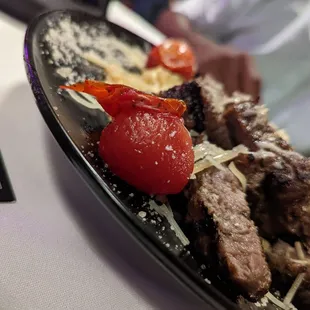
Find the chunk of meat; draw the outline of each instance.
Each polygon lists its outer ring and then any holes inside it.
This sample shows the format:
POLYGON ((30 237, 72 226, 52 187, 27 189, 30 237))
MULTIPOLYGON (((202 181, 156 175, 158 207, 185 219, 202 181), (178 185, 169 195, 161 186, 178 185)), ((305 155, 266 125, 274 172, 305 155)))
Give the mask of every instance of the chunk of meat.
POLYGON ((196 180, 193 181, 190 190, 192 194, 189 206, 189 217, 196 221, 205 217, 204 212, 211 218, 214 223, 216 234, 216 241, 219 258, 227 270, 231 279, 247 297, 253 300, 257 300, 261 297, 268 291, 271 279, 270 272, 265 259, 255 225, 250 219, 250 211, 240 184, 234 175, 225 167, 223 171, 212 167, 198 174, 196 180))
POLYGON ((186 222, 191 224, 194 235, 193 242, 195 249, 199 252, 206 258, 211 261, 214 255, 212 246, 214 242, 214 224, 209 218, 206 210, 202 207, 198 208, 191 203, 188 208, 188 212, 186 218, 186 222))
POLYGON ((193 129, 200 133, 204 130, 204 124, 203 103, 202 98, 200 94, 200 88, 198 84, 194 81, 188 82, 178 86, 176 86, 166 91, 162 91, 159 95, 165 98, 171 98, 180 99, 184 101, 187 105, 187 109, 183 116, 187 129, 189 130, 193 129))
POLYGON ((234 100, 226 95, 221 84, 217 82, 209 76, 205 76, 204 78, 199 78, 194 81, 182 84, 182 85, 174 87, 166 91, 161 92, 160 96, 167 98, 173 98, 185 100, 187 107, 187 111, 183 116, 185 120, 185 125, 189 130, 193 129, 200 133, 200 132, 205 131, 209 141, 218 145, 225 149, 231 149, 232 145, 223 114, 224 109, 226 105, 234 100))
POLYGON ((300 156, 290 155, 289 154, 277 158, 277 166, 267 174, 263 184, 265 195, 270 207, 274 209, 273 214, 274 221, 278 223, 282 231, 299 237, 308 244, 310 240, 310 163, 309 159, 300 156))
POLYGON ((299 237, 308 244, 310 244, 310 210, 308 206, 310 205, 310 160, 293 151, 290 145, 278 134, 276 130, 268 121, 267 112, 265 108, 250 101, 244 102, 236 102, 227 106, 225 112, 225 118, 231 135, 232 141, 236 144, 243 144, 248 147, 251 151, 260 151, 252 154, 254 159, 251 161, 242 159, 237 162, 237 166, 246 176, 249 181, 247 192, 250 204, 253 211, 253 217, 261 230, 273 237, 274 234, 291 234, 299 237), (270 160, 266 162, 266 153, 275 155, 270 160), (265 156, 264 161, 262 161, 262 155, 265 156))
POLYGON ((283 139, 281 134, 278 133, 274 126, 269 123, 268 118, 268 109, 262 105, 250 100, 244 100, 240 98, 239 102, 230 103, 225 108, 224 116, 230 135, 231 140, 233 141, 234 145, 243 144, 253 151, 258 151, 260 147, 257 142, 262 141, 271 143, 285 150, 292 150, 291 146, 283 139))
POLYGON ((204 113, 204 123, 205 129, 207 133, 209 141, 225 149, 231 149, 232 145, 229 134, 223 114, 225 106, 230 102, 234 102, 232 98, 228 97, 224 91, 223 85, 217 82, 209 76, 207 75, 203 78, 197 79, 197 82, 201 89, 201 95, 203 99, 204 113))
POLYGON ((307 265, 306 261, 303 261, 299 259, 295 248, 290 245, 282 240, 279 240, 271 247, 266 252, 270 266, 272 270, 277 270, 283 275, 289 276, 291 278, 296 278, 297 275, 301 273, 308 272, 309 274, 308 276, 310 280, 310 270, 307 265))
POLYGON ((264 237, 272 238, 280 234, 288 234, 299 237, 308 245, 310 242, 310 211, 309 207, 310 203, 310 160, 294 152, 284 150, 282 156, 271 152, 262 150, 248 155, 241 154, 235 159, 235 163, 238 168, 246 177, 248 181, 247 188, 247 199, 250 205, 252 212, 252 217, 259 228, 264 237))
POLYGON ((301 273, 305 273, 302 284, 301 285, 297 292, 298 301, 301 305, 301 309, 307 309, 303 307, 306 305, 310 306, 310 256, 306 255, 304 259, 300 259, 297 254, 296 249, 289 244, 279 239, 275 244, 266 251, 270 267, 273 272, 277 272, 281 274, 281 281, 287 282, 291 284, 296 277, 301 273))
POLYGON ((248 154, 239 154, 238 157, 234 159, 234 162, 239 171, 240 171, 246 176, 247 182, 247 198, 251 211, 251 217, 259 228, 260 235, 267 238, 274 238, 278 230, 275 223, 273 220, 269 210, 264 191, 262 185, 268 171, 270 171, 277 158, 274 153, 261 151, 248 154))

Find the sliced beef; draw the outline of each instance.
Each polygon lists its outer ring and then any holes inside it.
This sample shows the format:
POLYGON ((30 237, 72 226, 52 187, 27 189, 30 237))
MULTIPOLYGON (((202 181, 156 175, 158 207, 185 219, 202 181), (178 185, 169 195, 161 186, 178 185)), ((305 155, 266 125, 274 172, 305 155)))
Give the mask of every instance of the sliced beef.
POLYGON ((237 168, 246 176, 247 182, 247 198, 251 211, 251 217, 257 226, 258 226, 260 235, 266 238, 274 238, 279 230, 276 226, 274 222, 266 200, 264 190, 262 185, 265 179, 267 173, 273 169, 273 164, 276 162, 277 158, 275 154, 268 152, 260 151, 262 152, 258 152, 247 154, 240 154, 234 161, 237 168))
POLYGON ((264 150, 246 155, 239 155, 235 162, 236 166, 246 177, 248 181, 247 188, 247 199, 250 205, 252 212, 252 217, 259 228, 263 236, 267 238, 272 238, 278 235, 287 234, 301 238, 309 248, 310 240, 310 160, 294 152, 290 151, 281 151, 281 155, 264 150))
POLYGON ((300 260, 297 255, 296 249, 289 244, 279 239, 274 245, 269 248, 266 252, 270 266, 274 270, 278 271, 281 275, 286 276, 292 278, 296 278, 297 275, 301 273, 308 272, 309 274, 308 276, 310 280, 310 270, 307 265, 305 261, 300 260))
POLYGON ((287 287, 288 289, 299 274, 305 273, 302 283, 297 292, 297 301, 294 297, 294 304, 298 305, 298 309, 309 309, 310 301, 310 256, 306 255, 304 259, 300 259, 300 257, 298 257, 296 249, 289 244, 281 240, 279 240, 272 246, 266 251, 270 267, 275 275, 279 274, 282 284, 288 284, 287 287))
POLYGON ((176 86, 166 91, 161 92, 160 96, 167 98, 174 98, 184 100, 187 106, 187 110, 183 116, 187 129, 191 130, 191 129, 195 130, 199 133, 204 130, 204 124, 203 103, 202 98, 200 94, 200 88, 198 84, 194 81, 188 82, 178 86, 176 86))
POLYGON ((244 102, 236 102, 227 106, 225 112, 225 117, 230 133, 232 141, 236 144, 244 144, 252 151, 260 151, 252 154, 254 160, 250 161, 240 160, 238 164, 239 169, 246 175, 249 181, 249 185, 247 191, 248 197, 253 213, 253 217, 262 232, 271 233, 270 238, 274 234, 290 234, 301 238, 310 247, 310 197, 310 160, 293 151, 290 145, 279 135, 274 127, 269 124, 265 108, 250 101, 244 102), (266 161, 265 153, 274 155, 271 160, 266 161), (263 162, 262 156, 265 157, 263 162))
MULTIPOLYGON (((231 279, 247 297, 253 300, 257 300, 261 297, 268 291, 271 279, 270 272, 265 259, 255 225, 250 219, 250 211, 245 199, 245 195, 237 178, 232 174, 228 168, 221 170, 214 168, 210 168, 198 174, 196 180, 193 181, 190 189, 191 195, 189 206, 188 217, 189 220, 200 222, 204 218, 208 218, 213 222, 215 229, 215 236, 211 236, 216 243, 219 258, 225 269, 226 268, 231 279)), ((203 251, 208 251, 208 247, 203 251)))
POLYGON ((223 89, 223 85, 217 82, 213 79, 207 75, 203 78, 198 78, 197 82, 201 89, 201 95, 203 99, 204 113, 204 124, 205 128, 209 141, 225 149, 232 149, 232 144, 230 140, 230 137, 223 114, 225 106, 233 100, 227 96, 223 89))
POLYGON ((263 184, 265 195, 269 205, 269 209, 272 210, 274 223, 275 221, 284 233, 288 233, 301 238, 309 248, 310 240, 310 161, 305 158, 288 157, 280 157, 277 162, 282 165, 267 174, 263 184))
MULTIPOLYGON (((189 204, 188 211, 186 218, 186 222, 191 224, 192 230, 193 240, 195 251, 197 251, 208 260, 207 266, 214 258, 214 243, 215 227, 213 222, 208 215, 206 209, 202 207, 198 208, 193 205, 194 204, 189 204)), ((216 266, 213 267, 216 268, 216 266)))
POLYGON ((225 149, 231 149, 232 145, 223 115, 224 107, 233 100, 227 96, 224 91, 222 85, 208 76, 203 77, 205 78, 199 78, 195 81, 185 83, 179 86, 176 86, 166 91, 161 92, 160 96, 167 98, 175 98, 184 100, 187 105, 187 110, 184 115, 185 125, 189 130, 193 129, 199 133, 203 131, 207 134, 209 141, 218 145, 225 149))
POLYGON ((230 103, 225 108, 224 116, 231 139, 235 145, 242 144, 246 146, 252 151, 257 151, 261 148, 257 142, 263 141, 271 143, 285 150, 291 150, 290 146, 277 131, 275 127, 269 123, 267 114, 268 110, 262 105, 250 100, 239 99, 239 102, 230 103))

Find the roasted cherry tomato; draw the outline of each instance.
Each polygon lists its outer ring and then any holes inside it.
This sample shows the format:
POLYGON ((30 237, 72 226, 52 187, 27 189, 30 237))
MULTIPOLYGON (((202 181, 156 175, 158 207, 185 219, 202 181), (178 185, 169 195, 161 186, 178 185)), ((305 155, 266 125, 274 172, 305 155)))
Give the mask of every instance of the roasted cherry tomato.
POLYGON ((143 110, 133 110, 128 113, 120 113, 102 132, 100 142, 99 151, 102 158, 108 165, 111 171, 130 184, 142 191, 151 194, 174 194, 180 192, 186 185, 189 177, 193 170, 194 156, 190 137, 180 118, 161 113, 143 110))
POLYGON ((99 147, 99 154, 108 165, 110 170, 118 176, 141 191, 151 194, 174 194, 180 192, 187 183, 194 167, 194 156, 191 139, 183 121, 180 117, 185 109, 184 102, 174 99, 164 99, 143 93, 126 86, 87 81, 87 82, 71 86, 68 88, 86 92, 95 96, 104 109, 113 117, 112 121, 102 132, 99 147))
POLYGON ((182 75, 185 79, 189 80, 194 76, 196 63, 194 54, 190 46, 186 42, 172 39, 167 39, 160 45, 152 48, 151 52, 150 52, 146 66, 149 68, 155 67, 161 65, 167 69, 178 74, 182 75))

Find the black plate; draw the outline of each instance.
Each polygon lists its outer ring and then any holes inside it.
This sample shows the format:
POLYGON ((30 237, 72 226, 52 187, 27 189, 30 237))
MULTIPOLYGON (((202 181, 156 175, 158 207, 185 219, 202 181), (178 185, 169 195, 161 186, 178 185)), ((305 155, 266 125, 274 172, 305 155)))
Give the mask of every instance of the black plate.
MULTIPOLYGON (((58 86, 69 81, 57 73, 68 76, 72 82, 87 78, 104 79, 105 74, 103 70, 86 62, 78 55, 79 51, 89 51, 88 40, 99 43, 98 36, 104 36, 113 35, 121 40, 138 47, 145 52, 150 48, 150 44, 142 39, 120 27, 81 12, 69 11, 55 11, 40 16, 31 23, 26 34, 24 52, 24 58, 27 74, 39 109, 47 124, 58 142, 70 160, 102 203, 129 232, 171 273, 189 289, 214 309, 232 309, 237 306, 212 285, 208 284, 204 278, 214 279, 218 276, 209 271, 204 271, 198 259, 192 256, 188 248, 184 248, 166 220, 150 209, 148 202, 150 198, 136 190, 109 173, 97 153, 97 143, 101 131, 109 119, 93 100, 87 100, 76 93, 74 98, 66 92, 59 92, 58 86), (58 43, 62 46, 61 53, 57 55, 58 43), (62 26, 61 44, 59 42, 59 31, 62 26), (67 68, 59 72, 59 66, 67 68), (77 44, 72 44, 72 36, 77 44), (81 28, 85 36, 80 35, 81 28), (56 40, 52 34, 56 32, 56 40)), ((126 56, 115 49, 115 53, 122 63, 126 65, 129 70, 137 70, 126 61, 126 56)), ((102 51, 98 50, 103 58, 102 51)), ((224 283, 221 288, 226 288, 224 283)))

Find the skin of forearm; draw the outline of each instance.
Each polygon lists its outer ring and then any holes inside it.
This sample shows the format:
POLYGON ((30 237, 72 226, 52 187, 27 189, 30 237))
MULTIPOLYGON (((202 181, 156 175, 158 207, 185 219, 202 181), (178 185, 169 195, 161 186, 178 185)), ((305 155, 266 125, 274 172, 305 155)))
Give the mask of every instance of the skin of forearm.
POLYGON ((171 10, 167 9, 162 12, 157 19, 155 23, 155 26, 168 37, 180 38, 184 39, 190 43, 194 49, 198 48, 202 43, 202 41, 205 46, 209 41, 210 45, 215 43, 211 42, 203 36, 195 32, 192 28, 189 20, 184 16, 180 14, 171 11, 171 10))
MULTIPOLYGON (((153 25, 168 37, 181 38, 187 41, 195 50, 199 48, 203 42, 205 47, 208 43, 212 44, 212 42, 208 40, 203 36, 199 34, 193 30, 190 22, 187 17, 178 13, 172 11, 168 8, 162 11, 153 25)), ((122 0, 123 3, 129 7, 132 7, 132 2, 129 0, 122 0)), ((169 0, 170 6, 172 6, 173 0, 169 0)))

